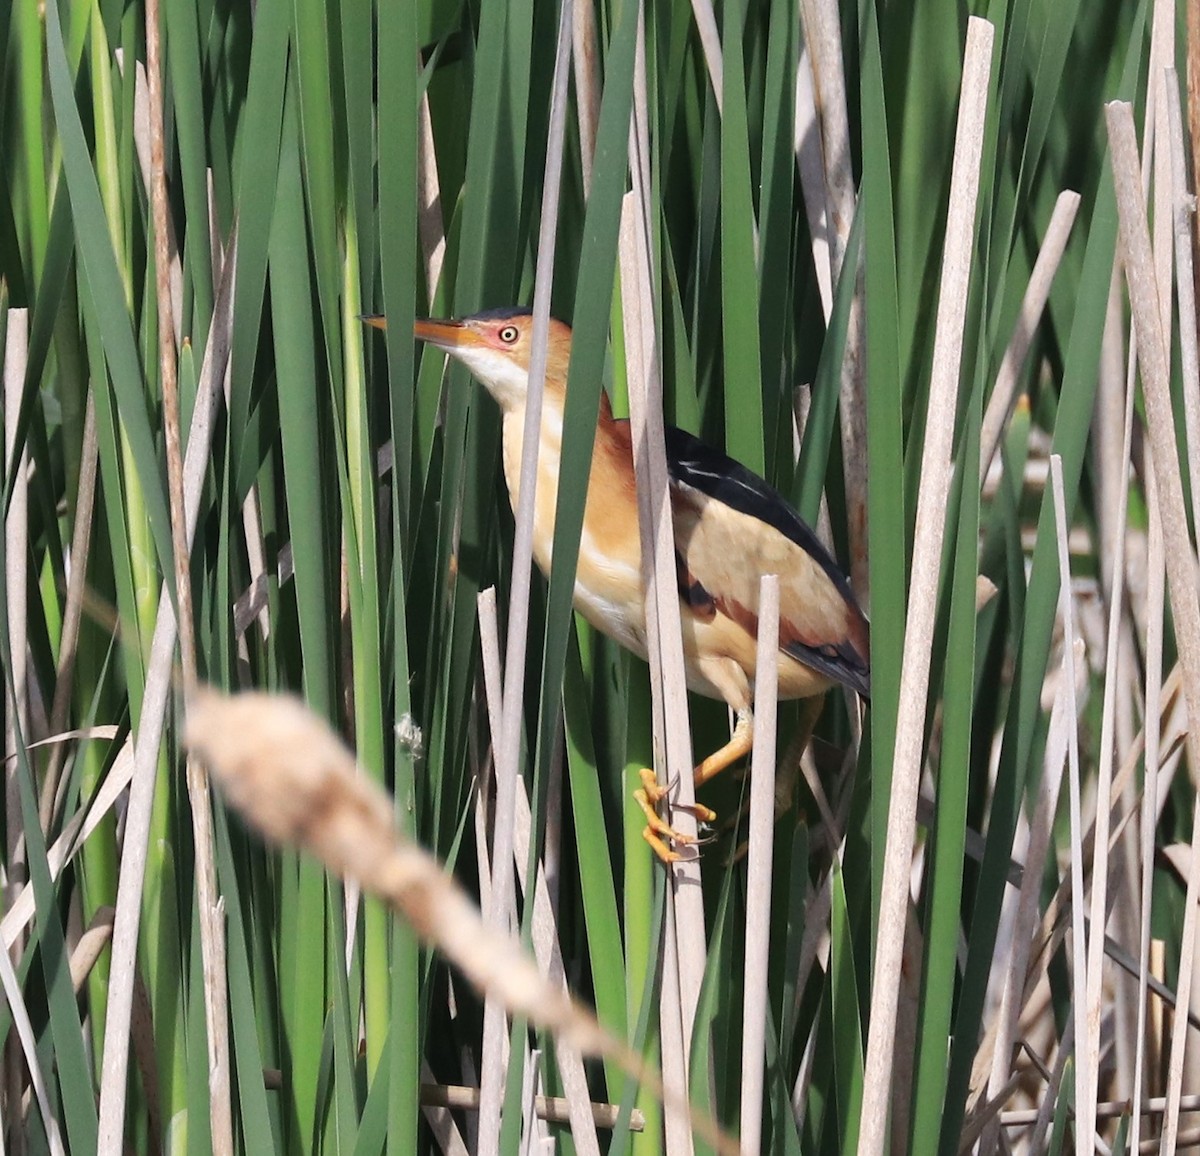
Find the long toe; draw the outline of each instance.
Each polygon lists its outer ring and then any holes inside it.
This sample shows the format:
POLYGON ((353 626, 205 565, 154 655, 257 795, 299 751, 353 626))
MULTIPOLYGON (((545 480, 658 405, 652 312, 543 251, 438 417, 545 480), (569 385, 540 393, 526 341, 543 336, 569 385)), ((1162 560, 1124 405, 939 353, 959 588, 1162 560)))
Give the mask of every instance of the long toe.
POLYGON ((633 792, 633 798, 645 816, 647 825, 643 832, 643 836, 664 863, 678 862, 682 857, 676 848, 696 845, 702 841, 693 836, 675 829, 657 812, 654 804, 666 796, 666 791, 656 783, 652 771, 643 771, 641 775, 644 786, 633 792))

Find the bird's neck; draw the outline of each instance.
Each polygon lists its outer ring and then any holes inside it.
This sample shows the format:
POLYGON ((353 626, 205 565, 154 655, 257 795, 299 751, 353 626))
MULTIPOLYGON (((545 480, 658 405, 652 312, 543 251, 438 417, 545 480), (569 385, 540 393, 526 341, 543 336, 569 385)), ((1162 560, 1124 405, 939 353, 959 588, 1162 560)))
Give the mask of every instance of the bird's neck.
MULTIPOLYGON (((543 395, 538 453, 538 483, 537 492, 539 505, 545 501, 548 490, 550 502, 554 502, 560 465, 563 413, 561 398, 548 391, 543 395)), ((503 443, 502 452, 505 477, 514 513, 520 501, 522 460, 525 434, 526 408, 524 404, 505 407, 503 414, 503 443)))
MULTIPOLYGON (((541 417, 536 492, 534 553, 539 565, 544 570, 548 569, 554 530, 559 478, 562 467, 562 439, 564 408, 563 392, 549 390, 544 394, 541 417)), ((590 480, 594 483, 598 473, 617 468, 617 476, 633 476, 626 424, 614 419, 607 395, 601 390, 590 480)), ((519 505, 521 490, 521 469, 525 432, 526 409, 522 405, 506 407, 503 413, 503 467, 514 515, 519 505)), ((598 513, 603 501, 590 496, 585 523, 598 513)), ((636 532, 636 506, 634 512, 633 524, 636 532)))

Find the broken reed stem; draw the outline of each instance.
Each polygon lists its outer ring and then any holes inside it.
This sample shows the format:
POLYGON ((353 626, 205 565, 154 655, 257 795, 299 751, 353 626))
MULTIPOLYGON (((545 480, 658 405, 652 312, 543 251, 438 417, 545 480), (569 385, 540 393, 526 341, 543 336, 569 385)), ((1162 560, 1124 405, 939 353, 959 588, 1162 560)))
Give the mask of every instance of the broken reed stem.
MULTIPOLYGON (((200 687, 191 700, 184 743, 207 763, 229 800, 270 843, 297 846, 320 860, 337 876, 354 879, 405 917, 421 937, 438 948, 484 998, 495 996, 509 1013, 556 1034, 581 1052, 609 1059, 661 1097, 665 1094, 659 1075, 566 992, 545 979, 518 939, 485 923, 478 908, 437 861, 396 827, 394 801, 356 765, 353 755, 323 722, 294 697, 256 692, 228 696, 200 687)), ((665 1095, 670 1109, 684 1113, 699 1134, 725 1156, 733 1156, 738 1147, 708 1117, 691 1111, 685 1091, 665 1095)))
MULTIPOLYGON (((1105 105, 1120 227, 1131 306, 1139 342, 1146 414, 1162 517, 1168 583, 1189 718, 1200 718, 1200 611, 1195 584, 1194 558, 1187 526, 1170 391, 1166 338, 1162 331, 1158 292, 1151 255, 1145 205, 1138 173, 1138 150, 1131 106, 1123 101, 1105 105)), ((1174 1022, 1167 1098, 1174 1107, 1167 1111, 1163 1137, 1164 1151, 1171 1151, 1178 1132, 1178 1102, 1182 1093, 1183 1057, 1188 1017, 1180 1015, 1174 1022)), ((1178 998, 1182 1009, 1190 1004, 1191 969, 1182 965, 1190 956, 1196 929, 1196 907, 1200 891, 1200 872, 1189 873, 1178 998)), ((1190 727, 1186 737, 1190 765, 1200 767, 1200 730, 1190 727)), ((1200 860, 1200 809, 1193 827, 1192 861, 1200 860)))
POLYGON ((440 281, 446 245, 440 190, 440 183, 427 89, 421 95, 418 105, 417 157, 418 161, 418 203, 417 222, 425 273, 427 296, 432 308, 440 281))
POLYGON ((884 1150, 891 1099, 893 1056, 919 784, 936 604, 948 494, 952 473, 951 453, 975 227, 978 180, 991 68, 993 25, 973 16, 968 25, 928 404, 929 415, 923 452, 891 791, 872 988, 858 1156, 879 1156, 884 1150))
POLYGON ((692 10, 701 44, 703 54, 719 115, 723 115, 723 51, 714 11, 712 0, 692 0, 692 10))
POLYGON ((981 431, 980 484, 982 485, 997 451, 1014 399, 1018 377, 1024 365, 1071 231, 1081 199, 1077 192, 1065 190, 1058 196, 1025 292, 1014 330, 1002 360, 983 420, 981 431))
POLYGON ((820 119, 817 111, 814 67, 809 46, 805 42, 797 66, 794 120, 794 149, 802 198, 810 236, 814 271, 824 319, 827 326, 832 313, 833 301, 829 212, 826 203, 826 191, 820 119))
MULTIPOLYGON (((565 0, 561 7, 556 50, 534 290, 532 347, 524 421, 519 495, 513 551, 502 715, 501 739, 496 754, 497 787, 493 855, 493 901, 489 922, 499 932, 507 929, 507 912, 513 890, 512 836, 516 777, 519 771, 531 578, 533 526, 536 500, 543 394, 568 99, 573 1, 565 0)), ((503 1047, 504 1021, 503 1011, 490 1003, 485 1009, 482 1055, 484 1065, 495 1061, 503 1047)), ((500 1101, 490 1094, 481 1106, 481 1120, 500 1119, 500 1101)), ((482 1152, 494 1152, 499 1138, 481 1127, 482 1152)), ((502 1091, 497 1081, 495 1096, 502 1091)))
MULTIPOLYGON (((464 1111, 478 1111, 480 1095, 479 1089, 460 1085, 446 1085, 423 1083, 420 1090, 420 1103, 426 1107, 441 1107, 464 1111)), ((534 1108, 539 1118, 551 1123, 571 1124, 569 1105, 567 1098, 539 1095, 534 1100, 534 1108)), ((589 1102, 588 1107, 595 1128, 614 1129, 619 1122, 620 1106, 611 1103, 589 1102)), ((643 1132, 645 1125, 643 1112, 633 1109, 629 1123, 630 1132, 643 1132)))

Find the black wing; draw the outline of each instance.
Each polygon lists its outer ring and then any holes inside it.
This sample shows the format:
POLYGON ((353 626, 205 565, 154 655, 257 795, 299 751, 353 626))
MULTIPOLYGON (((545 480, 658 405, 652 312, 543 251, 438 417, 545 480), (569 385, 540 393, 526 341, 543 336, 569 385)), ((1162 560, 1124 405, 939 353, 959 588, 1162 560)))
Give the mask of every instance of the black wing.
POLYGON ((783 641, 782 648, 800 661, 869 698, 869 664, 866 623, 846 577, 816 535, 781 493, 743 465, 679 428, 667 427, 665 432, 668 469, 672 482, 693 489, 741 514, 772 527, 809 556, 822 571, 845 605, 848 629, 845 638, 817 644, 798 640, 783 641))

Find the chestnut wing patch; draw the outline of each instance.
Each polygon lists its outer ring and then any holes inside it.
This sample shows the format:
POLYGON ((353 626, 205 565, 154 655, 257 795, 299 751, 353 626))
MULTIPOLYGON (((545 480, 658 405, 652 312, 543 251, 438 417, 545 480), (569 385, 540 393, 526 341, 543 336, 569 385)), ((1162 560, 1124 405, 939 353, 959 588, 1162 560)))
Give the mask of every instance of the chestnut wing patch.
POLYGON ((780 646, 787 654, 869 698, 869 650, 867 625, 846 579, 814 533, 776 490, 738 463, 680 430, 667 428, 666 437, 681 598, 688 603, 702 591, 717 610, 757 635, 759 582, 765 572, 780 575, 780 646))
POLYGON ((690 608, 694 615, 703 621, 710 621, 715 617, 717 610, 716 604, 712 596, 688 569, 686 562, 680 553, 676 551, 677 584, 681 601, 690 608))

